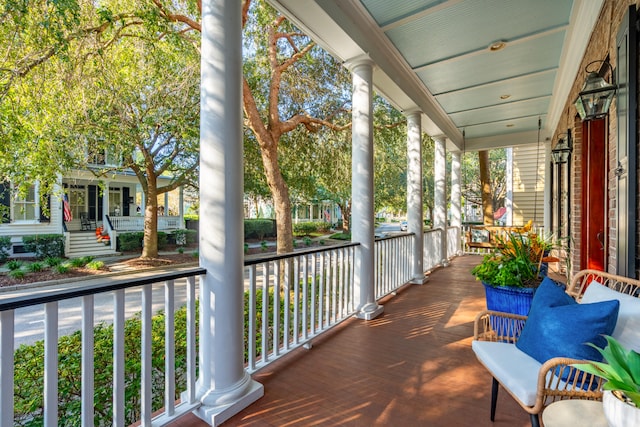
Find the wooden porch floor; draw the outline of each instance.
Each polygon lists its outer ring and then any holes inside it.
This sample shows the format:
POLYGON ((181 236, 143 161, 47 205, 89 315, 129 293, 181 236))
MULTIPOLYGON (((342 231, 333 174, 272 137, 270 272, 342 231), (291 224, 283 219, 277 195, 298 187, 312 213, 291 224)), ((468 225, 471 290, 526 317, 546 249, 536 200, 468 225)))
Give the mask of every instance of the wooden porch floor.
MULTIPOLYGON (((239 426, 420 426, 439 427, 465 426, 524 427, 530 425, 529 417, 504 390, 500 390, 495 423, 489 420, 491 377, 477 361, 470 347, 475 315, 485 307, 483 287, 470 274, 471 268, 482 260, 480 256, 469 255, 455 258, 449 267, 437 269, 424 286, 409 285, 384 301, 384 314, 371 321, 350 319, 313 343, 312 350, 299 349, 253 377, 265 387, 265 396, 223 424, 224 427, 239 426)), ((203 426, 207 424, 190 414, 172 426, 203 426)))

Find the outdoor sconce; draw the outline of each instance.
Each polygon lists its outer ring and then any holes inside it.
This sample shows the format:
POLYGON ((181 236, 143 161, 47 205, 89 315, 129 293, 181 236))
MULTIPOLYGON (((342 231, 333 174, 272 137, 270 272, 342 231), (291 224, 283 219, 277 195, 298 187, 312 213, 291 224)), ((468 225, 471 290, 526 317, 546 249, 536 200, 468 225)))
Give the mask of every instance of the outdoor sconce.
POLYGON ((566 164, 571 156, 572 150, 571 130, 569 128, 565 137, 560 136, 557 143, 555 147, 551 152, 553 160, 555 164, 566 164))
POLYGON ((585 121, 601 118, 607 115, 617 87, 614 83, 607 83, 603 77, 596 71, 589 71, 589 67, 596 63, 602 63, 607 65, 611 71, 612 81, 613 79, 613 70, 608 61, 597 60, 590 63, 584 68, 588 74, 587 79, 574 104, 582 120, 585 121))

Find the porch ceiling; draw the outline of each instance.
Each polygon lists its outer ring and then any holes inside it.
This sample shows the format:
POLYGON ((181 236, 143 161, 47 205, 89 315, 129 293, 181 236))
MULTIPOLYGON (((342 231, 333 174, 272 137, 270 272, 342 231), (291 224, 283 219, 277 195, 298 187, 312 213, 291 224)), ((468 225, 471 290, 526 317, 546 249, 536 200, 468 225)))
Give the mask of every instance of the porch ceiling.
POLYGON ((268 0, 324 48, 346 64, 365 55, 375 62, 374 81, 375 89, 402 111, 419 110, 423 112, 423 129, 432 136, 446 136, 449 150, 472 150, 538 142, 538 118, 541 122, 540 141, 551 137, 564 107, 572 82, 577 78, 578 67, 604 0, 268 0), (488 46, 501 41, 506 42, 504 48, 493 52, 488 46))

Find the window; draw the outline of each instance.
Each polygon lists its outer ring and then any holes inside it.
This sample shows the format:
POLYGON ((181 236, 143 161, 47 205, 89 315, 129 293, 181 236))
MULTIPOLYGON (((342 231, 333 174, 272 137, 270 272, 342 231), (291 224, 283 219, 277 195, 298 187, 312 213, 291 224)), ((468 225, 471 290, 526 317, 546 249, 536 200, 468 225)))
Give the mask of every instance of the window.
POLYGON ((86 191, 84 186, 76 186, 68 189, 69 203, 73 218, 80 218, 80 212, 86 212, 87 209, 86 204, 86 191))
POLYGON ((13 204, 13 219, 16 221, 33 221, 39 219, 39 209, 37 195, 37 186, 31 186, 26 194, 22 195, 16 192, 13 204))
POLYGON ((118 216, 122 215, 122 211, 121 192, 120 188, 109 188, 109 205, 110 215, 114 216, 118 216))

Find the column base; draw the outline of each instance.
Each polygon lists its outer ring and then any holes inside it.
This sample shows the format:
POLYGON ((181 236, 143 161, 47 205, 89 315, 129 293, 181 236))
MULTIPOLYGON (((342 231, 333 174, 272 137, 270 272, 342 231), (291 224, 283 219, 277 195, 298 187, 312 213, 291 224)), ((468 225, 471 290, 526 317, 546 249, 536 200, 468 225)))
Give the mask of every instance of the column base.
POLYGON ((366 305, 360 309, 356 315, 357 318, 365 320, 371 320, 375 318, 384 312, 384 307, 375 303, 371 303, 366 305))
POLYGON ((444 259, 441 261, 441 265, 444 267, 448 267, 450 264, 450 263, 449 259, 444 259))
POLYGON ((428 282, 429 279, 428 276, 422 275, 423 276, 418 276, 413 278, 409 283, 412 284, 418 285, 422 285, 428 282))
POLYGON ((256 401, 264 395, 264 386, 251 379, 244 393, 231 401, 212 406, 202 406, 193 412, 194 414, 212 426, 218 426, 256 401))

